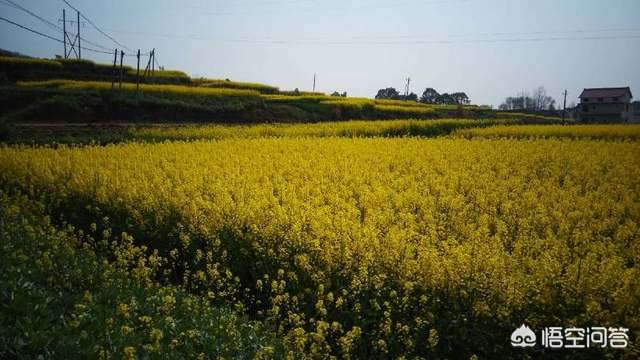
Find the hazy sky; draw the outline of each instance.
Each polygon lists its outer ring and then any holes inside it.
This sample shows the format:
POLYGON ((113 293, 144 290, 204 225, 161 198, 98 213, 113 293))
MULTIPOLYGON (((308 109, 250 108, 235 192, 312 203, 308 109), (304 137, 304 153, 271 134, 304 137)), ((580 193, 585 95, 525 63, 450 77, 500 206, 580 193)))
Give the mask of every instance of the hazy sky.
MULTIPOLYGON (((314 71, 318 77, 317 88, 322 92, 347 91, 350 96, 373 97, 379 88, 393 86, 400 90, 406 77, 411 77, 411 90, 419 94, 428 86, 442 92, 465 91, 474 103, 497 105, 507 96, 542 85, 559 101, 565 88, 569 91, 569 102, 575 101, 583 87, 630 86, 640 99, 640 0, 424 0, 370 0, 346 1, 324 0, 236 0, 232 1, 176 0, 114 0, 110 1, 68 0, 97 25, 129 48, 147 51, 155 46, 159 62, 167 68, 184 70, 191 75, 273 84, 285 89, 311 90, 314 71)), ((62 45, 0 21, 0 47, 39 57, 51 57, 62 52, 62 45)), ((64 3, 59 0, 12 0, 55 23, 60 18, 64 3)), ((0 16, 60 38, 60 34, 35 18, 4 4, 5 0, 0 0, 0 16)), ((82 29, 84 38, 113 49, 115 44, 86 24, 82 29)), ((112 61, 112 56, 85 52, 85 57, 104 62, 112 61)), ((128 64, 134 64, 136 58, 127 58, 128 64)))

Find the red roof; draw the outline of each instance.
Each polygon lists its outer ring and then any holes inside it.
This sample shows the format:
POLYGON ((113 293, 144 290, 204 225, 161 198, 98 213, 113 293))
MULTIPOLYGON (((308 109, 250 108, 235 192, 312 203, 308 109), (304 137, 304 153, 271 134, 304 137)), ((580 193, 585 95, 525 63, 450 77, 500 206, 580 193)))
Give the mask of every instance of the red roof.
POLYGON ((631 91, 629 87, 623 87, 619 88, 596 88, 584 89, 582 94, 578 97, 582 99, 585 98, 605 98, 622 97, 628 94, 631 99, 633 97, 631 91))

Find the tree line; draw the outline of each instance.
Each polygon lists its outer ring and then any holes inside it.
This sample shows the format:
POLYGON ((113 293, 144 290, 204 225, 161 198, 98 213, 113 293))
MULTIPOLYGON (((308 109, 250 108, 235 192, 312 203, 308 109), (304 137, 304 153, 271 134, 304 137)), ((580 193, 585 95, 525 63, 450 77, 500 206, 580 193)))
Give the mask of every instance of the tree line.
POLYGON ((470 100, 466 93, 462 92, 448 93, 443 93, 441 94, 433 88, 426 88, 421 97, 418 99, 418 95, 412 92, 407 95, 401 95, 394 87, 379 89, 374 99, 388 99, 395 100, 418 101, 427 104, 457 104, 462 105, 469 104, 470 100))
POLYGON ((546 89, 542 86, 540 86, 531 93, 525 92, 513 97, 507 97, 504 102, 504 103, 499 106, 499 110, 524 110, 533 111, 556 110, 555 106, 556 102, 552 97, 547 95, 546 89))

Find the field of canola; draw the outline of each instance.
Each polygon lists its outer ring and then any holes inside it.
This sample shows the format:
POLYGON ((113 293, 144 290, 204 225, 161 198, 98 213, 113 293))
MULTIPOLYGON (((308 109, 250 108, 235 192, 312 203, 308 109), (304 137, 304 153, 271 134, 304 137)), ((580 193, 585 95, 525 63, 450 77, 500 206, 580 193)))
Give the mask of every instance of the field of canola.
MULTIPOLYGON (((56 222, 67 222, 87 231, 128 234, 164 259, 154 277, 211 300, 211 305, 229 307, 273 329, 290 354, 322 357, 329 354, 345 358, 447 357, 452 358, 524 356, 509 344, 510 333, 524 322, 533 328, 548 326, 625 326, 637 334, 640 324, 640 145, 627 141, 560 140, 371 138, 262 138, 148 144, 134 143, 102 147, 52 148, 0 147, 0 187, 8 193, 20 192, 41 203, 56 222)), ((633 342, 625 352, 613 352, 614 357, 637 355, 640 348, 633 342)), ((584 350, 583 356, 600 357, 598 350, 584 350)))

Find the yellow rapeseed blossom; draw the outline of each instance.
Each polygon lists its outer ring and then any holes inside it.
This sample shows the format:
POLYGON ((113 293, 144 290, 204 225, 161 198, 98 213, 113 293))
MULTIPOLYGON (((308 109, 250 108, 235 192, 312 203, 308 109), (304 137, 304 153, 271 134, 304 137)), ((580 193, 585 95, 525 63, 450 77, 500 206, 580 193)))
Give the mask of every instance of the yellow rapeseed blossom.
MULTIPOLYGON (((577 324, 622 322, 632 329, 640 328, 638 287, 640 252, 640 145, 632 140, 545 139, 523 140, 510 139, 326 138, 285 137, 149 144, 133 143, 105 146, 42 148, 0 147, 0 185, 20 190, 90 223, 104 217, 125 219, 132 233, 144 234, 144 243, 183 268, 178 281, 206 297, 210 291, 230 308, 238 307, 263 316, 295 350, 324 352, 329 346, 334 354, 346 357, 361 348, 383 357, 398 348, 437 349, 445 336, 449 342, 469 335, 439 332, 460 328, 438 322, 451 318, 479 332, 522 321, 523 314, 530 314, 535 326, 562 316, 577 324)), ((164 312, 174 308, 177 299, 160 293, 155 300, 164 312)), ((118 254, 124 265, 141 265, 139 255, 124 251, 118 254)), ((83 321, 87 307, 81 304, 74 309, 75 321, 83 321)), ((123 318, 134 312, 123 303, 118 312, 123 318)), ((151 317, 139 316, 139 322, 151 328, 151 317)), ((186 337, 197 338, 197 328, 186 332, 186 337)))

